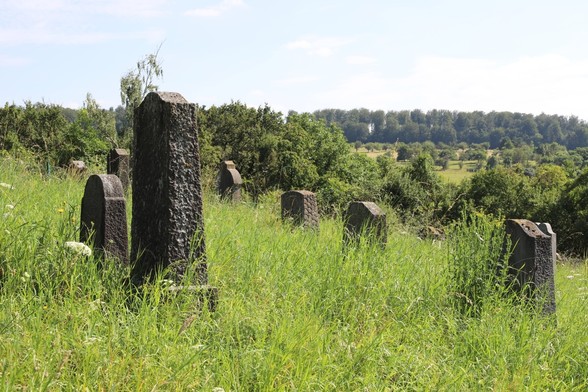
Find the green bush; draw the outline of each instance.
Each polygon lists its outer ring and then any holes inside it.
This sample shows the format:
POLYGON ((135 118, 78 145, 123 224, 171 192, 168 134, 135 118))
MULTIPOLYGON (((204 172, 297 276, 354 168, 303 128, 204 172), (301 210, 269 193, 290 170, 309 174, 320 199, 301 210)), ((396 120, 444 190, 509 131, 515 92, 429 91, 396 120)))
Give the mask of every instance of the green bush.
POLYGON ((578 254, 584 254, 588 253, 588 168, 581 175, 564 187, 558 200, 553 204, 548 216, 558 236, 558 248, 560 249, 572 251, 578 254))
POLYGON ((413 160, 409 166, 395 170, 392 170, 381 163, 381 166, 387 174, 382 190, 383 197, 399 214, 406 223, 410 223, 420 226, 437 225, 444 221, 446 215, 454 193, 452 186, 443 182, 434 169, 432 158, 427 154, 421 154, 413 160))

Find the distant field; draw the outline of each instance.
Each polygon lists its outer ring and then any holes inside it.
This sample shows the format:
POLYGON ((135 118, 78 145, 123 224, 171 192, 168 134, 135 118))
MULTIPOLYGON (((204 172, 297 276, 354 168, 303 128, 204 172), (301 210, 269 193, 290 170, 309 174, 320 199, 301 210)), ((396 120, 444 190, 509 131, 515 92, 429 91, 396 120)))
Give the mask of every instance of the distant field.
MULTIPOLYGON (((464 161, 464 166, 460 169, 458 160, 450 161, 449 169, 442 171, 440 167, 437 167, 437 173, 444 179, 451 183, 460 183, 463 179, 471 177, 475 172, 468 172, 468 169, 475 169, 478 161, 464 161)), ((389 151, 381 150, 376 150, 368 151, 366 148, 362 147, 357 150, 357 153, 362 154, 374 159, 379 156, 387 153, 389 151)), ((392 150, 392 157, 395 158, 396 152, 392 150)), ((356 151, 353 147, 352 151, 356 151)))
MULTIPOLYGON (((363 148, 359 148, 356 152, 355 147, 351 150, 360 154, 363 154, 371 158, 375 158, 381 155, 385 155, 388 151, 384 150, 376 150, 368 151, 366 148, 362 147, 363 148)), ((393 156, 395 156, 397 152, 393 151, 392 152, 393 156)))
POLYGON ((459 161, 450 161, 449 168, 446 170, 442 170, 438 167, 437 173, 444 179, 451 183, 459 183, 463 180, 472 176, 475 172, 468 172, 468 169, 475 169, 478 161, 464 161, 464 166, 460 169, 459 165, 459 161))

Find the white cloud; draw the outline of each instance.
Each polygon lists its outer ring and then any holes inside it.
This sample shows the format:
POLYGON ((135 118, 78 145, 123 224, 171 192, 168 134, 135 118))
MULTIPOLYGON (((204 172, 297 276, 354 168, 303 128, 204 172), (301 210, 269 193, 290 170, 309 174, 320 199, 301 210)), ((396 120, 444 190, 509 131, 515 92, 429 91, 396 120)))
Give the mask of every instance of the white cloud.
POLYGON ((356 56, 349 56, 346 58, 346 62, 351 65, 367 65, 376 63, 376 59, 372 57, 366 56, 354 55, 356 56))
POLYGON ((219 3, 215 5, 207 7, 188 10, 184 14, 188 16, 205 17, 216 17, 233 9, 239 7, 246 5, 243 0, 224 0, 219 3))
POLYGON ((84 1, 66 0, 25 0, 19 1, 9 0, 0 3, 0 44, 16 45, 25 44, 81 44, 102 42, 117 39, 144 39, 153 40, 155 35, 161 39, 162 34, 156 31, 132 31, 124 33, 114 33, 106 31, 104 20, 99 20, 99 16, 105 17, 144 18, 162 15, 169 0, 88 0, 84 1))
POLYGON ((115 40, 136 39, 144 39, 153 42, 161 42, 164 37, 164 33, 159 30, 129 32, 125 33, 108 33, 102 32, 74 33, 67 31, 61 31, 53 30, 44 26, 39 26, 26 29, 0 29, 0 44, 12 45, 35 44, 55 44, 62 45, 93 44, 115 40))
POLYGON ((293 76, 295 77, 283 78, 285 79, 276 80, 275 83, 280 86, 290 86, 294 85, 307 84, 315 81, 319 78, 315 76, 293 76))
POLYGON ((588 60, 574 61, 559 55, 547 55, 519 58, 507 63, 499 63, 495 61, 428 57, 421 59, 412 75, 401 82, 419 94, 430 107, 435 106, 441 108, 443 101, 454 107, 470 110, 503 110, 527 112, 538 114, 541 112, 563 114, 586 112, 585 103, 588 99, 588 60))
POLYGON ((309 55, 313 55, 321 57, 328 57, 334 54, 337 49, 353 42, 353 40, 340 37, 307 37, 290 42, 286 44, 286 48, 292 50, 304 50, 309 55))
POLYGON ((397 91, 391 78, 387 78, 375 72, 368 72, 366 73, 354 74, 342 80, 335 81, 336 87, 330 90, 317 94, 316 98, 317 102, 312 104, 320 108, 325 107, 333 107, 345 109, 350 109, 360 107, 364 107, 372 109, 393 109, 402 98, 401 93, 397 91))
POLYGON ((19 57, 9 56, 0 54, 0 67, 17 67, 29 64, 30 60, 25 58, 19 57))
POLYGON ((10 12, 24 18, 36 17, 49 18, 56 15, 51 15, 51 12, 69 17, 73 15, 84 16, 91 16, 97 14, 103 14, 124 17, 150 17, 162 15, 170 0, 86 0, 82 1, 70 0, 9 0, 0 5, 0 10, 4 13, 10 12))
POLYGON ((339 107, 343 108, 366 107, 372 109, 397 110, 418 108, 423 110, 440 109, 472 111, 481 110, 488 112, 493 110, 531 113, 536 114, 542 113, 566 115, 575 114, 588 121, 588 60, 573 61, 562 56, 549 54, 535 57, 522 57, 503 64, 493 60, 456 58, 426 57, 419 59, 409 74, 403 77, 392 77, 376 72, 356 74, 334 82, 335 87, 317 96, 319 106, 339 107))

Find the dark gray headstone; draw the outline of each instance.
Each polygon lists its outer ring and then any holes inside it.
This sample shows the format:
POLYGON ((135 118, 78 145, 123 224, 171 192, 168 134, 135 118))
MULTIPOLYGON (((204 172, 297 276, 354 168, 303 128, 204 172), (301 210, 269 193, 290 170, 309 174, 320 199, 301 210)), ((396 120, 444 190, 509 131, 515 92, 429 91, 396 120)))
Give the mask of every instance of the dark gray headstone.
POLYGON ((128 189, 130 182, 129 176, 130 172, 130 160, 128 151, 125 149, 121 149, 118 148, 110 150, 107 159, 107 173, 117 175, 121 181, 125 193, 128 189))
POLYGON ((237 202, 241 201, 241 189, 243 182, 241 176, 236 167, 233 161, 221 161, 218 184, 218 192, 222 199, 237 202))
POLYGON ((156 272, 167 268, 171 279, 178 281, 184 276, 188 265, 195 265, 197 283, 201 285, 207 284, 207 269, 205 253, 205 244, 198 136, 196 124, 196 105, 188 102, 179 93, 165 92, 150 92, 134 113, 134 153, 132 185, 131 261, 137 260, 132 272, 132 280, 136 285, 153 276, 156 272))
POLYGON ((292 219, 295 224, 314 229, 318 229, 319 225, 319 214, 316 196, 313 192, 302 190, 294 190, 283 193, 281 196, 281 204, 282 218, 283 220, 292 219))
POLYGON ((126 206, 123 189, 119 178, 114 175, 102 175, 91 175, 86 183, 81 209, 80 241, 85 243, 92 242, 95 250, 102 253, 103 257, 116 258, 124 263, 128 263, 128 240, 126 206))
POLYGON ((528 220, 522 219, 507 219, 506 224, 506 233, 510 237, 512 245, 512 252, 509 259, 509 275, 512 280, 512 287, 528 297, 541 299, 543 306, 543 314, 553 314, 556 310, 555 297, 554 266, 551 237, 542 232, 536 224, 528 220))
POLYGON ((351 202, 348 207, 343 218, 345 223, 344 238, 346 243, 354 242, 358 241, 361 235, 365 235, 368 242, 376 243, 385 246, 387 241, 387 234, 386 215, 374 202, 361 202, 351 202))
POLYGON ((557 251, 557 234, 553 231, 552 226, 548 223, 544 223, 536 222, 536 224, 540 230, 551 238, 552 250, 553 269, 555 274, 556 269, 557 251))

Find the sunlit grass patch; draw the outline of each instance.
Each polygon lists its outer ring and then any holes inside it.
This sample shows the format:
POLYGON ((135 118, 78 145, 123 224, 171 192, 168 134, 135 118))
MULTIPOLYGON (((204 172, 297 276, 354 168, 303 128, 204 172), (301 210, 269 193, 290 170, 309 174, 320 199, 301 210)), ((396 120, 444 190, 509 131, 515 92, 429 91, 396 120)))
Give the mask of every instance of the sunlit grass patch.
MULTIPOLYGON (((423 240, 390 226, 386 249, 361 242, 352 248, 343 248, 342 221, 323 217, 318 231, 306 230, 281 221, 278 193, 261 199, 259 203, 220 203, 217 197, 207 192, 204 205, 209 282, 221 292, 217 312, 210 313, 189 290, 170 294, 165 281, 159 278, 138 290, 130 290, 124 283, 130 268, 107 259, 99 269, 94 257, 74 254, 63 247, 66 241, 78 241, 79 210, 84 183, 69 178, 47 177, 15 164, 0 163, 0 180, 13 185, 14 189, 0 188, 0 206, 13 205, 2 210, 11 214, 0 222, 0 379, 5 390, 219 390, 486 390, 584 390, 588 385, 588 336, 583 332, 588 321, 586 309, 588 268, 586 263, 558 265, 556 281, 557 326, 545 322, 537 315, 501 296, 480 302, 474 314, 465 314, 454 306, 455 283, 451 278, 451 241, 465 239, 449 237, 445 242, 423 240)), ((490 255, 479 240, 470 247, 461 247, 459 263, 480 262, 468 252, 490 255)))

